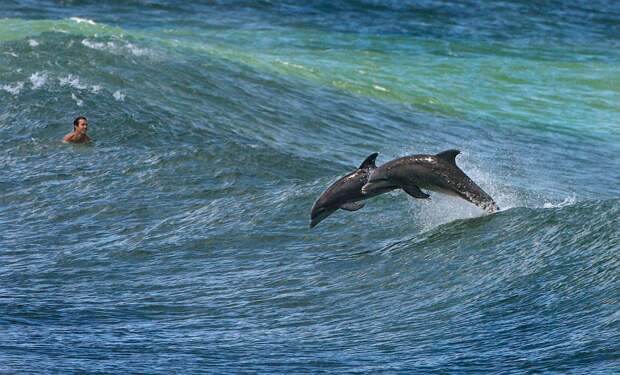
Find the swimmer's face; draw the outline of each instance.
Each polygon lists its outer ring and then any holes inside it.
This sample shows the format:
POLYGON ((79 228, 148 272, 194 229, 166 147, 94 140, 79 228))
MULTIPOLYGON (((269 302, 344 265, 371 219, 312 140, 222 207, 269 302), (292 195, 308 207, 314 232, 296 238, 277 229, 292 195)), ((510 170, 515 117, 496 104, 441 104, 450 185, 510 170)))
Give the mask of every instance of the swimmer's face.
POLYGON ((75 128, 76 128, 76 132, 81 133, 86 133, 88 128, 88 124, 87 120, 83 119, 79 119, 81 120, 78 120, 78 123, 75 128))

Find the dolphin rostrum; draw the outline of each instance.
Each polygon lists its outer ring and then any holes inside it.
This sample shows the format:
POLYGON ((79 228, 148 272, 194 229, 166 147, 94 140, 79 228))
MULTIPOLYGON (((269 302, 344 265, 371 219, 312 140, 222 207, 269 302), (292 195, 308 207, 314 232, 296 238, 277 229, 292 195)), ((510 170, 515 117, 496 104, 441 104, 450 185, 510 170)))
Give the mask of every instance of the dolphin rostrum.
POLYGON ((373 153, 367 157, 357 169, 341 178, 328 187, 316 201, 313 206, 311 212, 311 217, 310 228, 315 226, 334 212, 339 209, 350 211, 356 211, 362 208, 365 204, 358 202, 392 190, 397 186, 389 186, 389 184, 383 184, 372 191, 364 194, 360 190, 366 183, 371 172, 376 168, 375 160, 379 153, 373 153))
POLYGON ((373 170, 368 178, 368 182, 362 187, 362 193, 373 196, 387 187, 394 188, 400 188, 413 197, 424 199, 429 198, 429 195, 420 190, 423 189, 460 197, 491 213, 500 210, 492 198, 469 178, 456 164, 455 158, 461 152, 457 150, 448 150, 435 155, 412 155, 395 159, 373 170))

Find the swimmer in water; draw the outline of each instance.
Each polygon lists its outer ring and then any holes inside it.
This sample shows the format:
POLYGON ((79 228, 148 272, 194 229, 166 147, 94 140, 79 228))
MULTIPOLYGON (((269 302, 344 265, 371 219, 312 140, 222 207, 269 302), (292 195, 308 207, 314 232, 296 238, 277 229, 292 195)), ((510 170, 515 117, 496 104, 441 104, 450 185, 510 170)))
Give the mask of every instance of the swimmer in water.
POLYGON ((79 143, 83 143, 90 142, 91 138, 86 134, 88 129, 88 121, 84 116, 80 116, 75 119, 73 123, 74 127, 72 132, 64 136, 63 139, 64 142, 79 143))

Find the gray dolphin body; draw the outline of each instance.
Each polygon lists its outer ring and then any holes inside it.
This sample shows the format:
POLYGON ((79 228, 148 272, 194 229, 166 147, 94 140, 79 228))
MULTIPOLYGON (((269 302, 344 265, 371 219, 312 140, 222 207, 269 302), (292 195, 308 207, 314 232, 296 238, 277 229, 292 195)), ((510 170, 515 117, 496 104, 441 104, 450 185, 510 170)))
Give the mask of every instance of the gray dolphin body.
POLYGON ((389 184, 384 184, 371 192, 363 194, 361 190, 363 186, 367 183, 369 175, 376 168, 375 161, 378 153, 373 153, 366 158, 359 168, 341 178, 328 187, 316 201, 313 206, 311 212, 311 218, 310 227, 311 229, 334 212, 339 209, 350 211, 356 211, 362 208, 364 204, 358 202, 392 190, 397 186, 389 186, 389 184))
POLYGON ((373 196, 387 186, 400 188, 413 197, 425 199, 430 197, 420 189, 429 190, 460 197, 491 213, 500 210, 492 198, 469 178, 456 164, 455 158, 461 152, 457 150, 448 150, 435 155, 413 155, 395 159, 373 170, 369 177, 367 182, 362 188, 362 193, 373 196))

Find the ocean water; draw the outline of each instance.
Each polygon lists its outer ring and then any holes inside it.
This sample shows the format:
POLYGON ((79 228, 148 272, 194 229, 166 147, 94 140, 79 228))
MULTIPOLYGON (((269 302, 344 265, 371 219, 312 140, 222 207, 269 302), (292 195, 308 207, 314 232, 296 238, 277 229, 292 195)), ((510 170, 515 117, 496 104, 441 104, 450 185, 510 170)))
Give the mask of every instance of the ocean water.
POLYGON ((620 4, 614 1, 361 1, 317 2, 124 0, 3 0, 0 7, 0 372, 5 373, 509 373, 617 374, 620 369, 620 4), (430 201, 415 201, 399 191, 379 196, 355 213, 340 211, 309 230, 310 206, 328 185, 357 166, 370 153, 379 152, 378 164, 406 154, 434 153, 453 148, 463 151, 456 160, 463 170, 496 199, 503 211, 488 215, 467 202, 433 193, 430 201), (59 142, 77 115, 88 116, 93 145, 70 145, 59 142))

